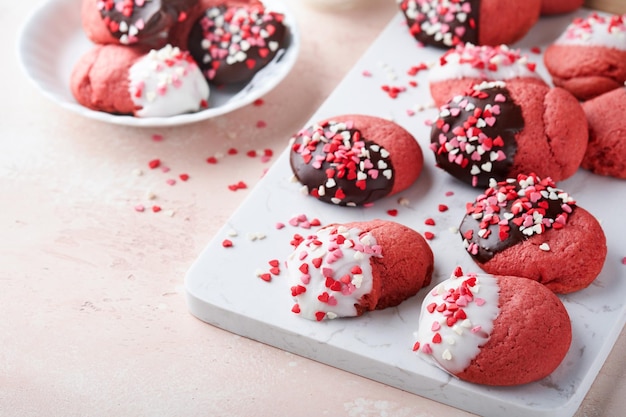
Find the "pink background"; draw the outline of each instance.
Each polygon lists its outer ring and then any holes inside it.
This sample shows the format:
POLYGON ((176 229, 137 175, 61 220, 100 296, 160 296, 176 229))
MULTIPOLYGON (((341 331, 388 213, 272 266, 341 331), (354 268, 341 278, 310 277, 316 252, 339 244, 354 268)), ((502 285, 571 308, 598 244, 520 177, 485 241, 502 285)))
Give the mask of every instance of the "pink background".
MULTIPOLYGON (((15 54, 18 32, 33 7, 31 2, 0 2, 0 37, 5 57, 1 79, 0 132, 0 416, 133 416, 348 416, 429 417, 464 416, 469 414, 238 336, 202 323, 188 313, 182 288, 183 277, 190 265, 283 149, 291 135, 304 124, 396 12, 395 0, 369 0, 368 7, 333 12, 315 10, 299 0, 285 0, 297 17, 302 35, 302 52, 291 74, 257 106, 251 105, 223 117, 177 128, 142 129, 114 126, 77 116, 46 99, 21 72, 15 54), (246 155, 247 151, 271 149, 275 156, 268 161, 246 155), (243 181, 249 188, 232 191, 227 186, 243 181), (147 162, 159 158, 162 167, 151 170, 147 162), (219 159, 216 165, 205 162, 212 155, 219 159), (229 148, 237 149, 238 155, 228 155, 229 148), (180 179, 179 174, 189 174, 187 182, 180 179), (144 205, 145 212, 137 212, 135 206, 144 205)), ((577 416, 618 416, 626 407, 626 336, 623 332, 579 411, 577 416)))

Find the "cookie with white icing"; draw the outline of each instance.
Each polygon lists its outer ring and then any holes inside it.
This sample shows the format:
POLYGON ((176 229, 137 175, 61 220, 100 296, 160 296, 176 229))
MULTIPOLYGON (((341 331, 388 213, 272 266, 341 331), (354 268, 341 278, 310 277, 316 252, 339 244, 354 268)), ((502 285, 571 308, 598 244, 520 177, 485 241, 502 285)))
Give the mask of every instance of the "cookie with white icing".
POLYGON ((569 315, 559 298, 546 288, 534 281, 518 277, 465 274, 458 267, 451 278, 442 282, 429 292, 423 302, 418 323, 417 341, 412 348, 419 356, 458 378, 472 383, 496 386, 513 386, 537 381, 549 375, 561 364, 571 345, 572 333, 569 315))
POLYGON ((555 85, 566 89, 576 96, 579 100, 587 100, 609 91, 623 86, 626 81, 626 15, 613 15, 607 16, 593 13, 585 18, 576 18, 566 29, 555 42, 546 49, 544 56, 545 65, 551 76, 555 85))
POLYGON ((201 110, 208 107, 209 87, 207 82, 189 53, 168 45, 158 50, 152 50, 146 54, 142 49, 113 44, 97 45, 79 59, 72 72, 70 82, 71 91, 78 102, 84 106, 94 110, 118 114, 133 115, 139 117, 164 117, 201 110))
POLYGON ((495 46, 484 45, 479 46, 468 43, 459 45, 444 53, 428 73, 429 88, 436 106, 440 107, 455 96, 465 92, 474 85, 487 81, 507 81, 518 79, 531 83, 546 84, 536 70, 536 64, 529 59, 527 55, 522 54, 519 49, 513 49, 504 44, 495 46))
POLYGON ((459 227, 460 236, 467 252, 481 269, 491 274, 519 276, 537 281, 556 293, 569 293, 583 289, 590 285, 602 270, 607 254, 606 237, 600 224, 592 214, 577 205, 573 198, 548 178, 543 179, 533 174, 498 182, 494 181, 474 202, 466 204, 466 213, 459 227))
POLYGON ((318 321, 343 317, 355 317, 369 311, 392 307, 413 296, 422 288, 430 284, 434 261, 433 254, 426 240, 416 231, 395 222, 380 220, 334 224, 322 228, 315 233, 300 240, 286 262, 292 297, 295 302, 292 311, 301 317, 318 321))
POLYGON ((343 115, 333 117, 313 124, 301 130, 292 139, 290 155, 290 164, 296 178, 303 186, 303 192, 325 202, 343 206, 366 206, 381 198, 395 194, 407 188, 415 182, 421 173, 423 165, 423 155, 420 147, 415 138, 406 130, 394 122, 374 116, 360 115, 343 115))

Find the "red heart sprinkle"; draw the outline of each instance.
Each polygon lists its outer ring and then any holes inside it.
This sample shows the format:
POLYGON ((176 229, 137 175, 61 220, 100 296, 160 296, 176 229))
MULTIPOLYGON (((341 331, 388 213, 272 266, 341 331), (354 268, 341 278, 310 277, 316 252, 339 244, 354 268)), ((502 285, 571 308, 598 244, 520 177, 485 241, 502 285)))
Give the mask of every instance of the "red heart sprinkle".
POLYGON ((319 311, 315 313, 315 316, 317 321, 321 321, 325 318, 326 314, 326 313, 319 311))
POLYGON ((228 248, 233 246, 233 242, 231 240, 227 239, 225 239, 224 241, 223 239, 222 245, 223 247, 228 248))

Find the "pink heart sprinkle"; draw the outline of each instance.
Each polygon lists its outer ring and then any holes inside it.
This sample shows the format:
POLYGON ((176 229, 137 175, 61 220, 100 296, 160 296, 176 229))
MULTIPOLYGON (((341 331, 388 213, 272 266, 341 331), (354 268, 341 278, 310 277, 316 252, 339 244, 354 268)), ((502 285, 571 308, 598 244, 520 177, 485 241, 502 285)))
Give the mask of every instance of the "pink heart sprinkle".
MULTIPOLYGON (((497 102, 506 102, 506 97, 503 95, 499 93, 495 96, 494 101, 497 102)), ((493 113, 493 110, 492 111, 493 113)))
POLYGON ((480 306, 484 305, 486 301, 484 299, 480 298, 475 298, 475 302, 477 306, 480 306))

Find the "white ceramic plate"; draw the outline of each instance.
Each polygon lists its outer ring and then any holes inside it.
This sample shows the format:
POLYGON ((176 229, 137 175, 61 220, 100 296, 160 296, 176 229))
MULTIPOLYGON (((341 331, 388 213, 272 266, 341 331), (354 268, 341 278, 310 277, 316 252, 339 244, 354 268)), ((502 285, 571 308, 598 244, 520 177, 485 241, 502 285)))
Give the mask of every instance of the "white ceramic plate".
POLYGON ((117 115, 91 110, 77 103, 70 90, 69 84, 71 72, 76 61, 93 46, 82 30, 80 11, 81 0, 48 0, 35 10, 22 28, 18 42, 18 52, 21 64, 26 74, 45 95, 63 107, 89 118, 122 125, 150 127, 179 125, 203 120, 225 114, 251 103, 271 90, 290 72, 297 58, 300 42, 299 34, 295 19, 286 7, 278 0, 265 0, 264 3, 268 8, 285 14, 285 21, 290 31, 290 40, 287 48, 274 59, 269 65, 259 72, 251 82, 246 85, 228 88, 211 89, 210 108, 197 112, 168 117, 141 118, 117 115))
MULTIPOLYGON (((571 194, 579 204, 600 219, 607 238, 608 252, 603 271, 587 289, 560 297, 572 318, 573 341, 567 356, 555 372, 543 380, 516 387, 488 387, 460 381, 420 359, 412 350, 424 290, 397 307, 368 313, 358 318, 313 322, 291 313, 293 302, 284 270, 267 283, 256 276, 257 270, 268 273, 270 259, 284 261, 292 250, 290 243, 294 233, 307 234, 307 230, 289 225, 288 220, 300 213, 319 220, 324 224, 382 218, 402 223, 420 232, 431 231, 437 236, 429 242, 435 255, 435 270, 432 286, 449 277, 458 264, 465 271, 480 271, 466 252, 456 229, 465 213, 465 203, 473 201, 479 193, 436 168, 433 152, 429 151, 430 129, 424 122, 435 118, 438 112, 432 108, 411 115, 406 111, 431 101, 426 70, 411 78, 405 74, 411 66, 437 60, 443 52, 432 48, 417 48, 399 13, 313 117, 313 122, 340 114, 362 113, 391 118, 415 136, 424 152, 424 170, 415 184, 399 195, 383 199, 369 208, 348 208, 323 203, 300 193, 300 185, 291 181, 292 175, 287 148, 240 207, 200 255, 186 276, 185 285, 190 311, 200 319, 218 327, 398 388, 487 417, 568 417, 574 415, 605 360, 626 321, 626 266, 622 265, 626 227, 623 217, 623 200, 626 195, 626 181, 594 175, 582 169, 558 186, 571 194), (380 90, 383 84, 406 86, 409 80, 417 81, 418 87, 409 87, 393 101, 380 90), (234 247, 222 248, 223 239, 231 240, 234 247), (434 218, 436 226, 425 226, 426 218, 434 218), (438 204, 446 204, 450 209, 439 213, 438 204), (405 198, 409 205, 398 204, 399 197, 405 198), (276 229, 277 222, 288 224, 285 228, 276 229), (397 210, 397 216, 391 216, 387 210, 397 210), (249 239, 260 234, 265 239, 249 239)), ((542 50, 556 38, 574 16, 573 14, 542 19, 528 36, 516 45, 536 63, 538 71, 548 79, 541 55, 529 53, 532 47, 540 46, 542 50)), ((580 10, 576 15, 586 15, 590 10, 580 10)))

